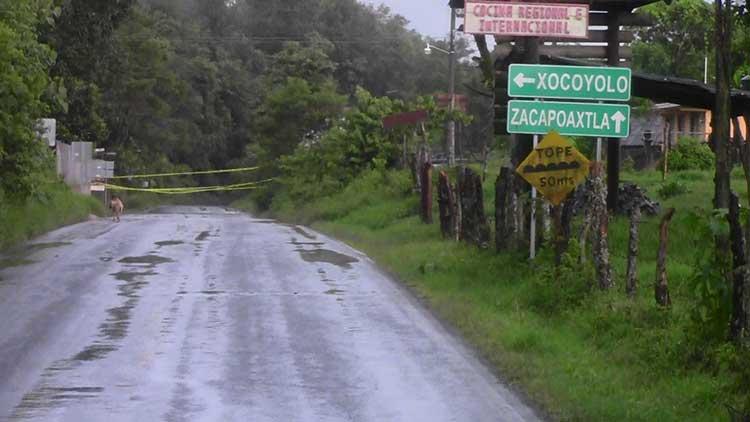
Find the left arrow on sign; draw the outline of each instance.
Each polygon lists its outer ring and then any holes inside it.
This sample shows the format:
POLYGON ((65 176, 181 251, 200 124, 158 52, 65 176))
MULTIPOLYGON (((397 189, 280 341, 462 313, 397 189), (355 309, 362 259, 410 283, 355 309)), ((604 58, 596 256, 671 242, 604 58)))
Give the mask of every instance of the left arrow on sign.
POLYGON ((523 88, 524 84, 529 83, 535 83, 536 79, 534 78, 526 78, 524 74, 520 73, 514 78, 514 82, 518 85, 519 88, 523 88))

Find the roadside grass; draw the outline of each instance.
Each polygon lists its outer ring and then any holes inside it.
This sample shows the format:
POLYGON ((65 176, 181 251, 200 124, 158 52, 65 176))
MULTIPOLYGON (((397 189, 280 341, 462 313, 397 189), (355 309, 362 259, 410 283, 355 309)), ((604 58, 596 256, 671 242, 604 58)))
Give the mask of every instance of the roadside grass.
POLYGON ((49 183, 39 192, 23 203, 12 202, 0 203, 0 251, 59 227, 83 221, 91 214, 104 215, 105 210, 101 203, 94 198, 72 192, 64 183, 56 181, 49 183))
MULTIPOLYGON (((669 180, 681 180, 689 191, 663 200, 655 194, 662 184, 661 175, 655 172, 628 173, 622 178, 639 184, 665 208, 673 206, 678 210, 671 224, 668 269, 673 306, 668 311, 658 308, 653 299, 659 216, 645 217, 640 227, 639 290, 635 300, 628 299, 623 290, 627 252, 628 218, 614 216, 610 228, 612 263, 617 286, 610 292, 601 292, 591 286, 591 265, 579 265, 574 255, 558 273, 552 270, 550 253, 544 250, 536 261, 530 263, 522 253, 496 253, 441 239, 438 224, 423 225, 416 215, 417 197, 411 191, 409 176, 405 172, 368 173, 336 195, 296 205, 282 194, 275 200, 272 213, 283 220, 309 224, 364 251, 423 298, 437 314, 457 329, 509 383, 515 385, 555 420, 699 421, 728 420, 726 405, 739 403, 745 396, 737 390, 725 368, 709 368, 690 359, 691 335, 689 314, 693 305, 689 284, 698 248, 712 248, 713 244, 701 244, 687 216, 695 208, 710 208, 712 196, 712 175, 707 172, 683 172, 670 175, 669 180)), ((495 174, 491 174, 484 185, 486 206, 491 224, 495 174)), ((741 172, 733 173, 733 187, 745 187, 741 172)))

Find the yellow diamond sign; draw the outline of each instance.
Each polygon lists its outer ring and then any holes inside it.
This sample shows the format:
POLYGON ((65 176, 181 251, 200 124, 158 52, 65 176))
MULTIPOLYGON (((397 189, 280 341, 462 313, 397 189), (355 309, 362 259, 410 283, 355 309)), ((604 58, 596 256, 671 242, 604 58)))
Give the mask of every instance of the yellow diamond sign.
POLYGON ((583 182, 589 173, 589 160, 584 156, 565 138, 553 131, 546 135, 543 139, 527 158, 517 167, 517 172, 532 185, 548 200, 555 205, 559 205, 577 185, 583 182))

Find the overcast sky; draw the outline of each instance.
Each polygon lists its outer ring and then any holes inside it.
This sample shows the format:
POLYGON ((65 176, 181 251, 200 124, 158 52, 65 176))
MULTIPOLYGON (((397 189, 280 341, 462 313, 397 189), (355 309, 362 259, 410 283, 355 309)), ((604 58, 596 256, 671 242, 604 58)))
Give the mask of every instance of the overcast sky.
POLYGON ((445 38, 449 32, 450 22, 450 9, 448 6, 448 0, 361 0, 359 2, 377 5, 384 4, 391 8, 394 13, 401 15, 408 19, 410 23, 410 28, 414 29, 423 34, 436 38, 445 38))

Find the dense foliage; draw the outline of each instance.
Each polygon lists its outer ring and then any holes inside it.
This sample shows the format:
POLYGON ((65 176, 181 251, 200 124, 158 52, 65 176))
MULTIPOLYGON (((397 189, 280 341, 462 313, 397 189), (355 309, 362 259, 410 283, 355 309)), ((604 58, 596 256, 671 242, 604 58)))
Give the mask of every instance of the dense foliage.
POLYGON ((44 113, 47 108, 42 98, 49 93, 50 79, 48 71, 55 58, 54 52, 47 46, 39 42, 37 30, 40 24, 52 18, 51 1, 45 0, 0 0, 0 205, 5 195, 12 198, 24 197, 37 190, 49 158, 44 149, 44 145, 36 139, 35 130, 36 119, 44 113))
MULTIPOLYGON (((262 178, 276 173, 276 159, 293 152, 299 143, 326 130, 360 86, 376 95, 407 99, 444 90, 447 80, 447 56, 424 56, 424 38, 406 28, 407 22, 384 7, 375 8, 350 0, 300 0, 292 6, 283 2, 237 1, 129 0, 95 3, 79 0, 64 3, 61 16, 45 35, 61 52, 52 73, 63 78, 69 97, 69 107, 57 110, 61 137, 67 141, 90 141, 119 153, 118 167, 123 173, 170 170, 179 164, 195 170, 259 164, 266 168, 262 178), (78 37, 78 28, 86 28, 78 37)), ((466 43, 460 43, 459 53, 468 55, 466 43)), ((460 65, 459 78, 467 72, 460 65)))
MULTIPOLYGON (((710 83, 715 73, 715 57, 714 38, 715 14, 713 4, 700 0, 679 0, 671 2, 656 2, 641 8, 641 11, 654 17, 656 24, 650 27, 645 27, 635 30, 638 38, 633 44, 633 69, 660 75, 677 76, 703 81, 705 58, 709 62, 707 75, 710 83)), ((750 74, 750 57, 747 53, 750 49, 750 20, 747 16, 743 2, 739 2, 734 10, 735 19, 731 41, 733 77, 733 85, 739 88, 739 81, 744 76, 750 74)))

